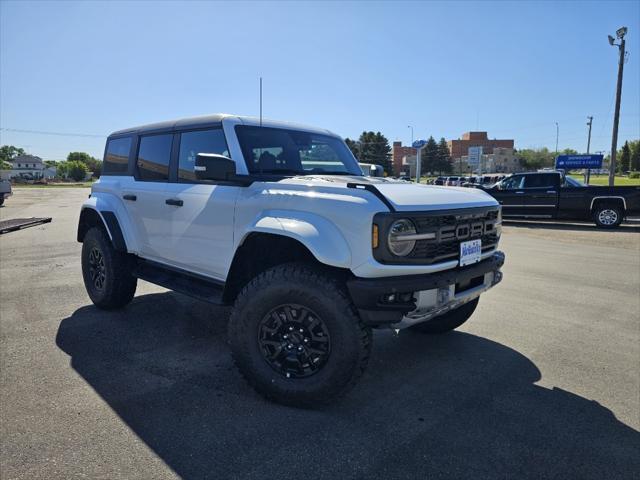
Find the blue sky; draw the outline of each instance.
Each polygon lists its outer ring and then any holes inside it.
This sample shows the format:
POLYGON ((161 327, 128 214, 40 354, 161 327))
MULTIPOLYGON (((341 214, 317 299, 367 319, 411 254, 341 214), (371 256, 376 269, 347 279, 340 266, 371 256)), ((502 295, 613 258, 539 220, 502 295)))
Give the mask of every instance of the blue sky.
POLYGON ((379 130, 391 140, 411 141, 408 125, 414 125, 416 137, 457 138, 467 130, 487 130, 492 138, 515 138, 516 148, 555 146, 555 122, 560 124, 560 148, 586 149, 586 116, 594 115, 592 151, 610 150, 618 50, 608 45, 606 36, 624 24, 629 27, 619 140, 640 138, 640 2, 371 2, 254 3, 188 2, 0 2, 0 143, 18 145, 46 159, 63 159, 69 151, 81 150, 101 157, 105 135, 114 130, 143 123, 216 112, 258 115, 258 77, 264 77, 264 117, 306 123, 331 129, 343 136, 356 137, 363 130, 379 130), (7 129, 98 135, 94 137, 62 136, 14 132, 7 129))

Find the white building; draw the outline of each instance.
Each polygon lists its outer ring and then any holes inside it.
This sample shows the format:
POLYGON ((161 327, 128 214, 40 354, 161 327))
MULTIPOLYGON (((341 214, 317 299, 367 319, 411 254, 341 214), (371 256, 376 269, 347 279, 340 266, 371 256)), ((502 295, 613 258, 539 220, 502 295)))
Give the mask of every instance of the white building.
POLYGON ((41 158, 33 155, 21 155, 11 160, 12 168, 10 175, 10 178, 21 177, 28 179, 37 179, 45 177, 46 166, 41 158))

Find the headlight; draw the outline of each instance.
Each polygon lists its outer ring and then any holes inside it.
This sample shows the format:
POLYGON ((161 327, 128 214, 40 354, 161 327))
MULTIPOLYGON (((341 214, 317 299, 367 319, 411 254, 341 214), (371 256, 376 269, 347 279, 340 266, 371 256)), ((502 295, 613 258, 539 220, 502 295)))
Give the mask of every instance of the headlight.
POLYGON ((401 219, 394 222, 389 229, 388 240, 388 246, 390 251, 395 255, 401 257, 408 255, 414 248, 416 240, 411 238, 417 232, 414 224, 409 219, 401 219))

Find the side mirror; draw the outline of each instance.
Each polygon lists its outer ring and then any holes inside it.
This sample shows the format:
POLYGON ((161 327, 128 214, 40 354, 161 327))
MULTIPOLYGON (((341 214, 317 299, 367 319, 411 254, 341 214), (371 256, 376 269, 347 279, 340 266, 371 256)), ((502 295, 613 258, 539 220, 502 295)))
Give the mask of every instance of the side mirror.
POLYGON ((236 172, 235 162, 231 159, 223 155, 206 153, 197 153, 194 169, 197 180, 204 180, 225 181, 232 180, 236 172))

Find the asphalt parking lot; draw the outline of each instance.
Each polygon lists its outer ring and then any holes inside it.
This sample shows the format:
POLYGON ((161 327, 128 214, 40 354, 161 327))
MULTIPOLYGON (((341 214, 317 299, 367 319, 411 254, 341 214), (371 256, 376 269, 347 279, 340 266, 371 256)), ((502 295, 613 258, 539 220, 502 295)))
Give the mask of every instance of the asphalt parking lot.
POLYGON ((134 302, 121 312, 102 312, 93 307, 84 290, 80 270, 80 244, 74 242, 79 206, 90 190, 78 188, 17 189, 0 210, 0 219, 36 216, 53 216, 52 223, 0 236, 0 377, 1 381, 0 478, 9 479, 105 478, 186 479, 341 478, 385 479, 402 478, 638 478, 640 466, 640 221, 609 233, 585 224, 511 223, 504 228, 502 247, 507 256, 503 283, 483 296, 475 316, 457 332, 435 337, 385 331, 376 332, 370 367, 355 390, 343 401, 320 410, 293 409, 268 403, 251 390, 233 367, 225 339, 227 312, 141 281, 134 302))

